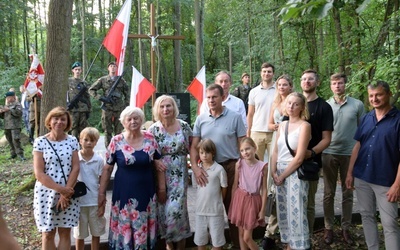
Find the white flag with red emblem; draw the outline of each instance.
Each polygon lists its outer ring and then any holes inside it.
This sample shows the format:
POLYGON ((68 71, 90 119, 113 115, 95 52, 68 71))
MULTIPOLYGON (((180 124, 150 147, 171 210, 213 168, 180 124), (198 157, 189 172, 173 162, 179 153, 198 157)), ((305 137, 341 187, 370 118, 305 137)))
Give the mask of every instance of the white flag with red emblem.
POLYGON ((29 55, 29 56, 32 60, 31 66, 27 75, 27 77, 24 83, 24 86, 29 96, 36 94, 40 97, 42 96, 42 92, 40 88, 43 84, 44 80, 44 75, 45 73, 42 66, 40 62, 37 54, 33 54, 29 55))
POLYGON ((188 87, 187 89, 194 97, 194 98, 199 102, 199 107, 205 98, 206 92, 206 79, 205 66, 203 66, 194 79, 188 87))
POLYGON ((118 75, 121 75, 123 71, 124 63, 125 52, 128 34, 132 1, 131 0, 127 0, 122 7, 116 19, 109 30, 102 44, 111 54, 115 56, 118 69, 118 75))
POLYGON ((152 83, 145 78, 133 65, 132 68, 133 71, 132 76, 132 80, 131 93, 130 106, 139 107, 137 108, 142 108, 147 101, 152 95, 156 90, 156 89, 152 84, 152 83))

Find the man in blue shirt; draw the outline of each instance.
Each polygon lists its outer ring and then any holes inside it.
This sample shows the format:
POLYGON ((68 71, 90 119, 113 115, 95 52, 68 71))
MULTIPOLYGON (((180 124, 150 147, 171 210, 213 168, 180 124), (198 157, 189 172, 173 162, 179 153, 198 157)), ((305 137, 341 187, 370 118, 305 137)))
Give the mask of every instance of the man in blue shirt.
POLYGON ((398 203, 400 195, 400 171, 398 171, 400 164, 400 111, 396 108, 391 106, 390 99, 392 95, 389 85, 383 81, 378 81, 374 84, 370 84, 368 88, 369 102, 374 109, 367 114, 362 119, 354 137, 356 143, 352 151, 346 181, 347 188, 355 188, 367 245, 370 250, 379 249, 379 240, 377 224, 375 215, 377 206, 379 209, 382 225, 384 230, 385 244, 385 249, 400 249, 400 228, 397 221, 398 213, 398 203))

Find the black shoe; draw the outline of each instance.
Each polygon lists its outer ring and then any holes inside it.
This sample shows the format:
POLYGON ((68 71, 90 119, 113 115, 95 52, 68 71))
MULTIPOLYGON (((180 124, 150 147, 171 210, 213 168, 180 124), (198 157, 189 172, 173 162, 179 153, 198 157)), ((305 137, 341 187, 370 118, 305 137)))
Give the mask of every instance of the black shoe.
POLYGON ((26 157, 25 159, 23 155, 19 155, 19 159, 22 161, 25 161, 26 159, 26 157))
POLYGON ((15 159, 17 157, 16 153, 15 155, 11 155, 8 159, 9 160, 15 159))
POLYGON ((263 250, 269 250, 275 247, 276 245, 275 240, 271 238, 265 237, 264 237, 262 241, 262 246, 263 250))

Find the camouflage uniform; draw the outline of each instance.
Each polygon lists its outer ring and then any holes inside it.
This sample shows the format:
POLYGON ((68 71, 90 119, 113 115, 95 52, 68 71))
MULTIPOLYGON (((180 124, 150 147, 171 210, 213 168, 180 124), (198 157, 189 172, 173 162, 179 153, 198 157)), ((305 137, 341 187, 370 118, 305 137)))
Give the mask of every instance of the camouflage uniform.
MULTIPOLYGON (((121 133, 123 129, 123 127, 119 119, 121 112, 129 105, 130 99, 130 90, 127 84, 124 79, 121 79, 114 91, 113 103, 105 103, 101 118, 102 124, 103 129, 106 135, 105 138, 106 149, 111 140, 112 136, 121 133)), ((113 77, 113 79, 108 75, 100 78, 89 88, 89 92, 91 96, 98 100, 101 96, 107 96, 109 90, 112 86, 114 82, 117 78, 117 76, 113 77), (101 90, 104 94, 102 95, 97 92, 101 90)))
POLYGON ((29 109, 29 113, 30 133, 30 139, 31 143, 33 143, 33 139, 35 135, 36 117, 36 115, 37 115, 38 121, 37 119, 38 125, 37 131, 39 131, 40 119, 41 101, 41 97, 39 97, 36 93, 35 95, 26 97, 28 101, 30 101, 29 109), (37 111, 35 115, 35 99, 36 101, 37 111))
MULTIPOLYGON (((91 105, 90 96, 87 89, 80 98, 78 102, 77 101, 77 106, 73 107, 69 110, 72 117, 72 123, 71 134, 76 137, 79 142, 79 135, 82 130, 88 126, 87 120, 90 114, 91 109, 91 105)), ((80 92, 83 87, 88 87, 86 82, 84 82, 80 79, 75 78, 71 76, 68 80, 69 84, 69 89, 67 93, 68 102, 71 102, 75 97, 80 92)))
POLYGON ((11 102, 4 106, 7 107, 11 110, 0 113, 0 117, 4 119, 4 129, 5 135, 7 140, 10 145, 11 158, 15 158, 17 155, 24 160, 24 154, 20 139, 21 135, 22 107, 18 101, 11 102))
POLYGON ((244 103, 246 111, 246 115, 248 111, 248 96, 251 89, 251 87, 247 85, 247 86, 242 84, 234 89, 234 90, 231 94, 241 99, 244 103))

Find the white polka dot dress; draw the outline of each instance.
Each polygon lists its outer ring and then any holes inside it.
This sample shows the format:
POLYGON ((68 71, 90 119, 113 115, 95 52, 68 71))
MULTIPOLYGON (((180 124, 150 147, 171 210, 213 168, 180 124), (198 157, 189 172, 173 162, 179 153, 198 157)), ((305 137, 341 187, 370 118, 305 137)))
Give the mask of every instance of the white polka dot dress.
MULTIPOLYGON (((34 192, 34 216, 37 227, 40 232, 48 232, 58 227, 71 228, 78 225, 80 209, 79 206, 79 199, 71 199, 72 204, 67 209, 56 214, 51 208, 57 204, 60 194, 53 190, 46 187, 38 181, 36 181, 34 192)), ((57 183, 65 186, 65 183, 61 169, 60 163, 58 162, 56 154, 47 141, 44 136, 36 138, 33 147, 33 151, 43 152, 43 159, 45 163, 45 173, 53 179, 57 183)), ((75 137, 68 135, 67 138, 61 141, 49 141, 57 152, 61 160, 66 178, 68 179, 71 170, 72 158, 72 152, 78 150, 78 143, 75 137)))

